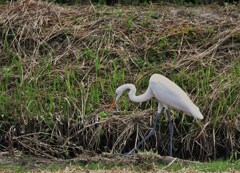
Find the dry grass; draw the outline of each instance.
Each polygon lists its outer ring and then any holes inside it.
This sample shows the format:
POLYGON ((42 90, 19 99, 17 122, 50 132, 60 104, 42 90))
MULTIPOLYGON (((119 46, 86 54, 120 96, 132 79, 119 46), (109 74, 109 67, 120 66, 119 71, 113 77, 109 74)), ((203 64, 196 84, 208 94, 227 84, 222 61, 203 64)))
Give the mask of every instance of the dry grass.
MULTIPOLYGON (((22 1, 7 5, 0 5, 0 64, 1 68, 0 81, 1 94, 0 98, 1 142, 0 149, 12 152, 14 147, 20 148, 24 151, 38 156, 52 158, 69 158, 74 157, 86 150, 97 152, 105 151, 115 153, 127 151, 131 148, 144 136, 148 133, 153 121, 156 104, 152 101, 146 103, 139 106, 139 110, 148 109, 144 111, 132 111, 136 107, 125 98, 119 103, 119 110, 112 114, 107 111, 116 87, 125 82, 135 82, 142 92, 146 87, 149 75, 156 72, 164 74, 173 80, 186 90, 194 101, 199 106, 205 117, 202 122, 196 121, 181 115, 175 111, 171 113, 175 128, 175 134, 174 139, 176 156, 188 158, 203 159, 228 156, 239 157, 239 151, 240 113, 238 108, 240 103, 239 92, 240 28, 238 8, 228 7, 222 8, 214 6, 187 8, 167 6, 137 7, 95 7, 90 6, 76 7, 64 7, 39 1, 22 1), (131 110, 128 112, 122 110, 131 110)), ((162 116, 156 135, 145 144, 145 149, 156 148, 163 154, 167 154, 168 148, 167 118, 162 116)))

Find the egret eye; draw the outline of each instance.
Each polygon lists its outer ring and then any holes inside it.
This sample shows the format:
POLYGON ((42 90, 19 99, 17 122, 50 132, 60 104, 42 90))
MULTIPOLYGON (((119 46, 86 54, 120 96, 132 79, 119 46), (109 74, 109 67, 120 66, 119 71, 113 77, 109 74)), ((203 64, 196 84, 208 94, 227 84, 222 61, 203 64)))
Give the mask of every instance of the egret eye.
POLYGON ((118 93, 115 93, 115 97, 117 97, 118 93))

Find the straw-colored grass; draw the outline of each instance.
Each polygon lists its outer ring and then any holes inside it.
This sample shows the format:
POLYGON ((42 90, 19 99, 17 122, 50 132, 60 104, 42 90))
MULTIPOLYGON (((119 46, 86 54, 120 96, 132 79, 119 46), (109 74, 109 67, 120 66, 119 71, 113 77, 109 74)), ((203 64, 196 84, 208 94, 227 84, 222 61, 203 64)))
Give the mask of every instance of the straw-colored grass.
MULTIPOLYGON (((77 6, 64 7, 39 1, 29 0, 0 6, 0 122, 0 150, 8 150, 12 155, 15 148, 38 156, 52 158, 73 158, 85 150, 97 152, 107 152, 116 153, 129 151, 139 140, 149 132, 154 118, 157 104, 154 99, 139 105, 130 102, 125 95, 119 102, 118 107, 119 111, 109 113, 108 109, 117 86, 129 82, 136 84, 139 93, 143 92, 147 87, 150 75, 154 73, 160 73, 168 77, 185 90, 200 109, 205 117, 203 121, 194 120, 175 110, 170 111, 174 127, 174 156, 193 159, 226 158, 239 158, 240 106, 239 92, 240 88, 240 22, 239 9, 232 6, 220 7, 216 6, 196 7, 191 8, 168 6, 133 7, 77 6)), ((166 155, 168 154, 168 125, 167 118, 162 114, 156 135, 149 139, 141 149, 152 149, 166 155)))

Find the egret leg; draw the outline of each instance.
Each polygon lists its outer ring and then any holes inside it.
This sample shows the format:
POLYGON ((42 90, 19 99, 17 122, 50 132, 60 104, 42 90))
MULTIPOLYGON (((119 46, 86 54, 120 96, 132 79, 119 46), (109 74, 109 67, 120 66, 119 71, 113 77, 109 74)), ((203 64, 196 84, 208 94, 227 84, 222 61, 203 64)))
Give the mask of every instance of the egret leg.
POLYGON ((169 152, 170 156, 172 156, 172 143, 173 129, 173 124, 171 120, 170 116, 167 109, 165 110, 168 117, 169 124, 170 136, 169 152))
POLYGON ((154 125, 152 129, 146 137, 139 143, 138 143, 136 147, 131 150, 131 151, 127 153, 127 155, 135 153, 135 152, 148 138, 153 135, 156 130, 157 123, 159 118, 160 113, 157 112, 156 115, 155 122, 154 120, 154 125))

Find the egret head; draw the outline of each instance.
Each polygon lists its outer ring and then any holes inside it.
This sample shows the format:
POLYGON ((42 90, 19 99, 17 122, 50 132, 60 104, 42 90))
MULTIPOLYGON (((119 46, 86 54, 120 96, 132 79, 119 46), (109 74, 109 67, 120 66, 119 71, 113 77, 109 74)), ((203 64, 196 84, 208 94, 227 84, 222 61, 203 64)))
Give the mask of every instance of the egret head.
POLYGON ((120 97, 123 93, 125 89, 126 88, 122 89, 124 88, 120 86, 120 87, 117 88, 115 92, 115 102, 117 102, 120 97))
POLYGON ((125 85, 121 85, 123 86, 118 87, 115 92, 115 97, 112 103, 110 110, 112 111, 113 108, 119 99, 122 94, 123 94, 124 90, 126 90, 127 89, 125 85))

